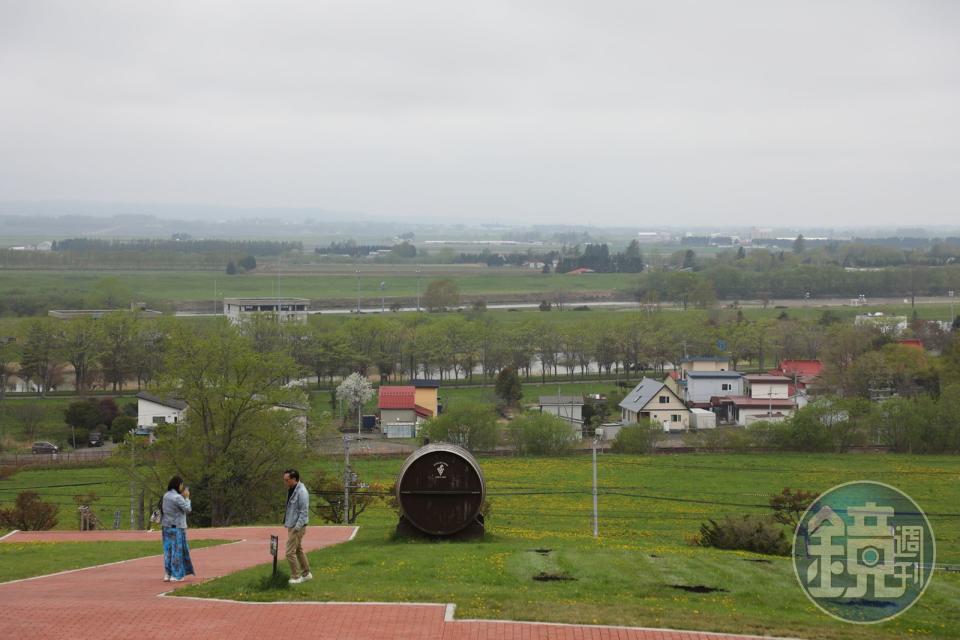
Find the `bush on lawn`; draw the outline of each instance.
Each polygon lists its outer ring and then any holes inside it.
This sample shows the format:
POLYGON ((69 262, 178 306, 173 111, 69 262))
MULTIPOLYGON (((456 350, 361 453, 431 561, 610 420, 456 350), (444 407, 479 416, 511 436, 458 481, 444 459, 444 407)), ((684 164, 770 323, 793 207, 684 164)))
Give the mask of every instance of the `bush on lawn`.
POLYGON ((661 427, 655 423, 647 421, 633 425, 625 426, 621 428, 612 444, 612 451, 618 453, 638 454, 651 453, 654 449, 656 444, 662 436, 663 432, 661 427))
POLYGON ((24 531, 32 531, 53 529, 58 523, 57 515, 59 508, 56 504, 47 503, 42 501, 38 493, 31 491, 23 491, 17 497, 15 503, 12 507, 0 508, 0 528, 9 528, 24 531))
POLYGON ((126 435, 137 427, 137 418, 125 415, 119 415, 112 422, 109 433, 111 438, 114 443, 120 443, 124 441, 126 435))
POLYGON ((548 414, 528 414, 519 417, 510 423, 509 428, 510 437, 518 455, 559 455, 569 453, 573 448, 578 439, 571 424, 555 416, 548 414))
POLYGON ((10 465, 0 466, 0 480, 5 480, 10 478, 20 470, 20 466, 10 465))
POLYGON ((768 517, 745 514, 739 517, 727 516, 719 522, 712 519, 701 525, 699 533, 694 540, 700 546, 729 550, 741 550, 770 555, 789 555, 791 546, 783 529, 768 517))
POLYGON ((493 449, 497 445, 498 433, 495 413, 489 406, 478 403, 460 403, 424 424, 425 433, 432 442, 449 442, 473 451, 493 449))

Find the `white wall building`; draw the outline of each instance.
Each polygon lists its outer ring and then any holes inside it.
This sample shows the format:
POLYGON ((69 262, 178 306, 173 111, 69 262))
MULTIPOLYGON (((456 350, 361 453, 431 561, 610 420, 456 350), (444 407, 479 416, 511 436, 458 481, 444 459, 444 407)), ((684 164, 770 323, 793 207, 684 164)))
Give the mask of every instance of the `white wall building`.
POLYGON ((583 396, 572 396, 552 395, 552 396, 539 396, 539 407, 541 413, 549 413, 573 424, 579 425, 583 425, 582 411, 584 404, 583 396))
POLYGON ((786 399, 790 398, 790 386, 792 381, 789 377, 764 374, 746 375, 745 377, 749 390, 749 397, 756 399, 786 399))
POLYGON ((267 314, 275 317, 281 322, 290 322, 307 323, 310 300, 301 298, 225 298, 223 302, 224 315, 234 324, 240 324, 243 320, 258 314, 267 314))
POLYGON ((188 405, 181 400, 162 398, 146 392, 137 393, 138 408, 137 423, 138 427, 153 428, 160 424, 173 423, 180 423, 183 419, 188 405))

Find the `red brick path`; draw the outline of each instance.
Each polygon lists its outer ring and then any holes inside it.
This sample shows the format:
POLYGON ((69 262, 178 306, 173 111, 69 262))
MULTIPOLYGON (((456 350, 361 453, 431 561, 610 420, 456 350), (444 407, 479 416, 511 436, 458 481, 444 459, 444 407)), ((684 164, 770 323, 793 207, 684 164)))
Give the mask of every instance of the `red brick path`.
MULTIPOLYGON (((444 640, 655 640, 719 640, 745 637, 716 634, 649 629, 445 620, 447 606, 440 604, 243 603, 158 596, 176 586, 162 581, 162 560, 151 557, 0 585, 0 639, 144 639, 183 640, 224 638, 229 640, 312 639, 384 640, 389 639, 444 640)), ((270 534, 281 535, 281 554, 285 532, 278 528, 192 529, 189 535, 195 539, 243 540, 237 543, 191 551, 198 576, 186 582, 222 576, 269 560, 268 543, 270 534)), ((109 531, 84 533, 74 532, 16 533, 5 542, 44 541, 151 540, 159 542, 158 533, 109 531)), ((311 527, 304 541, 308 551, 350 539, 352 527, 311 527)))

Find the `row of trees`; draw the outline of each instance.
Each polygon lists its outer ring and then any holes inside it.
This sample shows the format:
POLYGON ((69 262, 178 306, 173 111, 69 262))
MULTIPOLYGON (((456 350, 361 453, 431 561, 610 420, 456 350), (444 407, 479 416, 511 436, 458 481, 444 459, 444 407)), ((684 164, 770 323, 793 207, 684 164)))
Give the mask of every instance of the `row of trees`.
POLYGON ((634 294, 640 300, 650 302, 670 301, 685 305, 710 306, 718 299, 795 299, 837 296, 855 298, 861 294, 869 297, 892 296, 914 298, 921 295, 943 295, 952 290, 960 290, 960 264, 950 262, 940 266, 912 262, 880 269, 852 269, 828 260, 815 261, 806 254, 783 251, 753 250, 747 252, 742 250, 724 252, 709 260, 700 260, 693 250, 680 251, 669 258, 664 268, 649 269, 640 276, 634 294))
POLYGON ((185 254, 213 253, 218 255, 231 254, 279 255, 293 251, 302 251, 302 243, 298 241, 248 240, 228 240, 208 239, 198 240, 181 237, 176 237, 169 239, 147 239, 113 240, 90 238, 75 238, 53 241, 51 250, 58 252, 88 253, 93 252, 114 252, 141 253, 147 251, 158 251, 185 254))
POLYGON ((173 319, 140 320, 134 312, 117 311, 96 319, 86 317, 65 321, 47 317, 25 320, 21 326, 21 336, 17 342, 0 345, 0 390, 0 398, 6 386, 6 377, 15 372, 36 387, 42 395, 63 382, 65 368, 70 364, 75 389, 80 392, 96 388, 111 388, 116 392, 133 379, 139 389, 153 379, 161 367, 164 349, 174 323, 173 319))
POLYGON ((587 244, 581 252, 579 247, 575 247, 571 253, 561 258, 557 266, 557 272, 564 273, 581 268, 586 268, 598 272, 639 273, 645 268, 638 240, 632 240, 623 252, 611 253, 608 244, 587 244))
MULTIPOLYGON (((331 386, 353 371, 378 374, 383 382, 422 376, 488 382, 501 370, 510 367, 524 377, 575 376, 658 374, 687 355, 729 355, 735 368, 746 363, 763 371, 782 359, 819 358, 826 363, 825 379, 830 387, 848 395, 866 395, 871 388, 889 387, 904 395, 938 389, 938 372, 924 352, 888 344, 892 340, 873 326, 857 327, 828 312, 816 320, 790 318, 750 320, 735 310, 636 313, 564 318, 562 323, 543 316, 529 316, 518 322, 495 318, 481 311, 439 315, 413 314, 345 318, 313 317, 308 325, 279 324, 268 317, 255 317, 240 328, 258 353, 283 353, 299 366, 292 376, 311 375, 331 386)), ((172 319, 140 319, 128 312, 116 312, 98 320, 82 319, 63 321, 47 318, 25 320, 18 343, 0 346, 0 376, 16 370, 43 390, 54 385, 68 363, 73 369, 73 380, 80 391, 98 387, 118 389, 127 381, 143 387, 161 373, 170 335, 178 322, 172 319)), ((935 326, 918 320, 912 328, 931 347, 944 349, 950 336, 935 326)))

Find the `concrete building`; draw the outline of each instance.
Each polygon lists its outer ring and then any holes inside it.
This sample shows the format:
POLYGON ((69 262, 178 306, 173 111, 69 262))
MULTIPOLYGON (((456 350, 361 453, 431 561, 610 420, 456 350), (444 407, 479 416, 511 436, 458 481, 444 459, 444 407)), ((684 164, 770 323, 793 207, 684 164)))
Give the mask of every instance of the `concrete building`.
POLYGON ((307 323, 310 300, 302 298, 225 298, 223 302, 224 315, 234 324, 239 324, 244 320, 258 314, 264 314, 272 316, 281 322, 288 322, 307 323))

